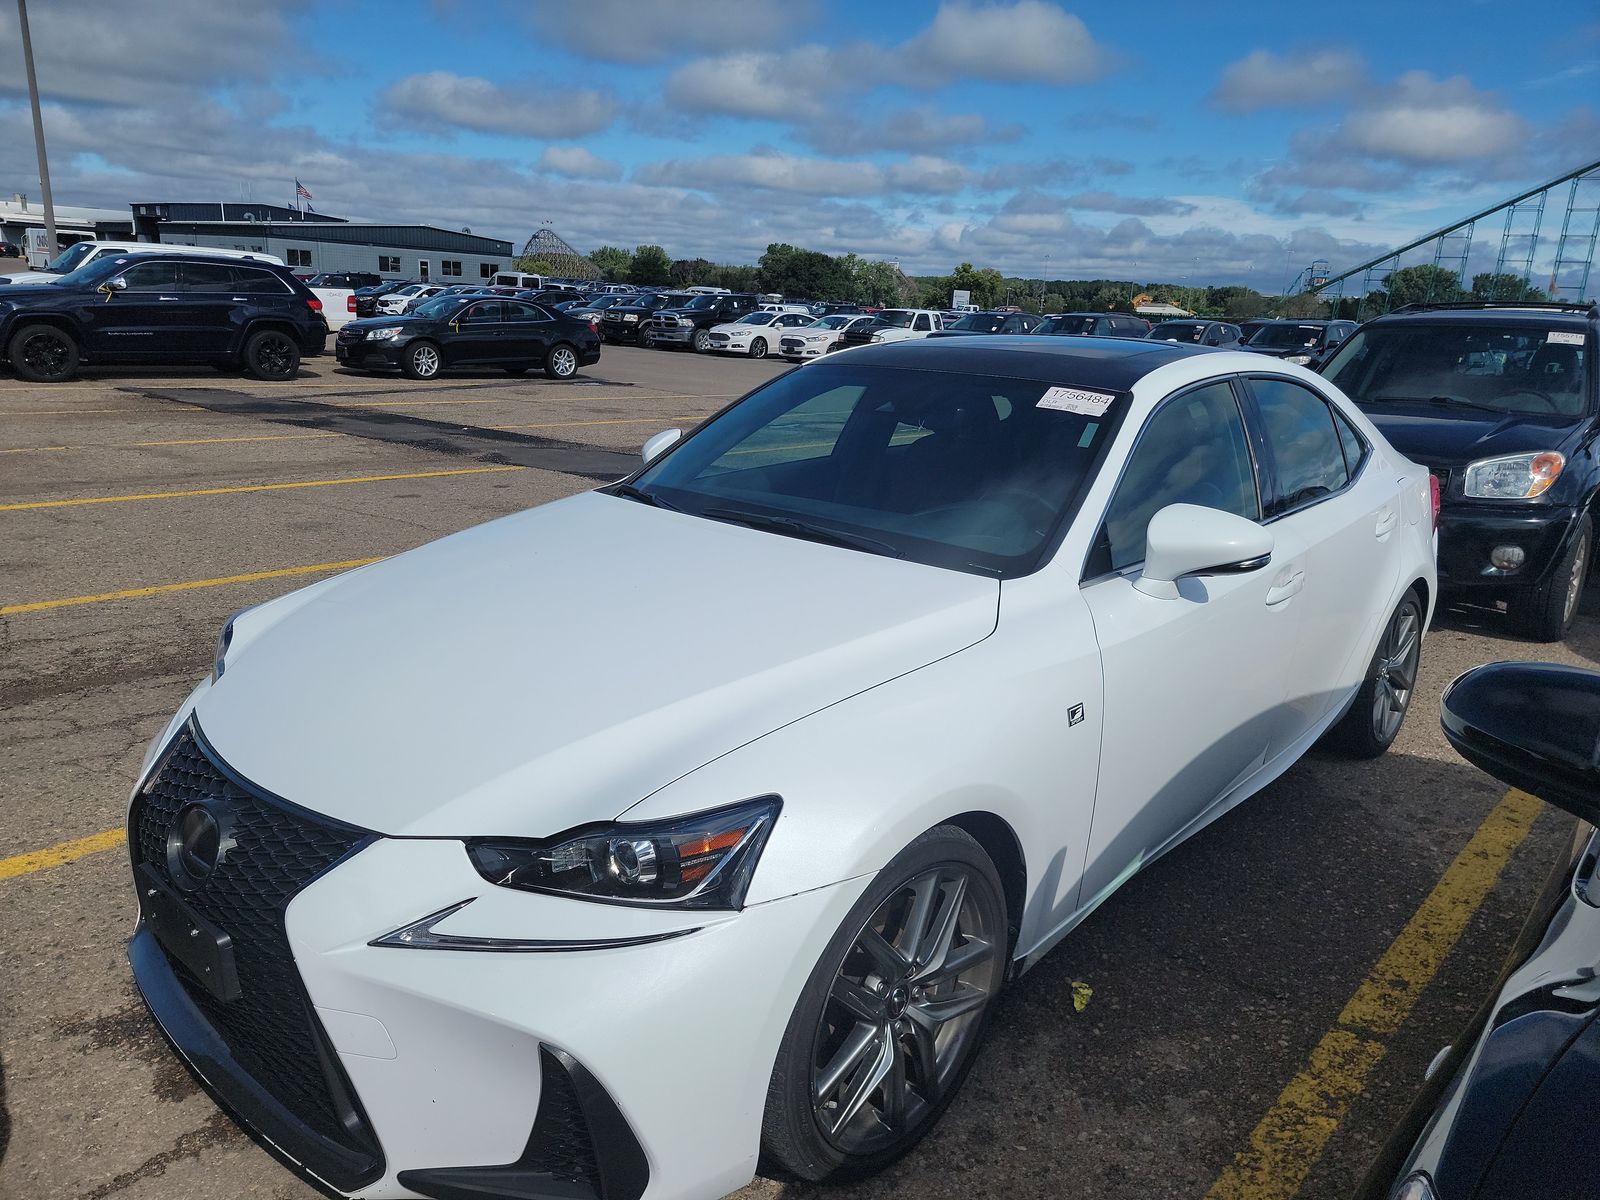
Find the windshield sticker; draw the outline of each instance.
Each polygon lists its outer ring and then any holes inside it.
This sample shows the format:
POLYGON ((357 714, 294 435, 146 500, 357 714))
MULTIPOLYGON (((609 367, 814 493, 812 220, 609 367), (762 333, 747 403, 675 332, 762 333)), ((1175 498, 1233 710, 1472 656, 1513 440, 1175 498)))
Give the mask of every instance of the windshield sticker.
POLYGON ((1115 398, 1112 394, 1057 386, 1047 389, 1038 402, 1037 407, 1067 412, 1096 418, 1104 416, 1115 398))
POLYGON ((1582 346, 1584 341, 1584 336, 1581 332, 1551 331, 1547 337, 1547 343, 1582 346))

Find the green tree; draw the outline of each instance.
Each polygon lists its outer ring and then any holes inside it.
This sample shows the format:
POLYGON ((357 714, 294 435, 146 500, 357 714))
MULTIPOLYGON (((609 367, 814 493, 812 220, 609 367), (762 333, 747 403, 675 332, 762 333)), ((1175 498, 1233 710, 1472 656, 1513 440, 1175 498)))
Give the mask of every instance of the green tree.
POLYGON ((887 262, 859 261, 855 269, 851 298, 860 303, 875 306, 892 305, 900 302, 900 286, 895 268, 887 262))
POLYGON ((1330 305, 1313 293, 1301 292, 1282 298, 1276 307, 1277 315, 1287 318, 1314 319, 1323 319, 1329 316, 1330 305))
POLYGON ((609 282, 622 282, 628 279, 633 255, 627 250, 616 246, 606 245, 595 250, 589 257, 600 272, 603 279, 609 282))
POLYGON ((759 263, 759 277, 764 291, 789 297, 833 301, 846 299, 853 286, 852 273, 845 261, 821 252, 800 248, 784 243, 769 244, 759 263))
POLYGON ((1505 272, 1496 273, 1490 272, 1474 275, 1471 288, 1471 298, 1481 300, 1508 300, 1542 302, 1549 299, 1544 291, 1531 285, 1526 279, 1513 273, 1505 272))
POLYGON ((1047 313, 1052 313, 1065 311, 1067 303, 1065 296, 1055 291, 1047 291, 1043 294, 1040 311, 1047 313))
POLYGON ((1384 278, 1383 284, 1388 296, 1387 308, 1391 309, 1414 303, 1447 303, 1462 300, 1464 296, 1455 272, 1432 264, 1421 264, 1393 271, 1384 278))
POLYGON ((718 268, 714 264, 702 257, 690 260, 676 260, 671 265, 671 281, 675 287, 685 287, 710 284, 713 276, 718 268))
POLYGON ((672 259, 660 245, 639 245, 633 253, 628 273, 628 282, 644 286, 657 286, 669 284, 672 280, 672 259))
POLYGON ((1112 311, 1128 312, 1132 311, 1127 290, 1119 286, 1108 283, 1096 288, 1087 306, 1090 310, 1103 312, 1112 311))

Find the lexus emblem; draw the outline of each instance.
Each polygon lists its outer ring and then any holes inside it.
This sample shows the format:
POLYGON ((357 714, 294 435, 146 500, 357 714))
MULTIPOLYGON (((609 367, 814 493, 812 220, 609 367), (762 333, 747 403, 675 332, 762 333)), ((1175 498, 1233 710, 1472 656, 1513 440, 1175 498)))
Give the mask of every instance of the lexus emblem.
POLYGON ((225 815, 213 804, 196 802, 186 805, 179 811, 168 830, 166 857, 170 877, 183 889, 192 890, 204 884, 213 874, 233 844, 225 828, 225 815))

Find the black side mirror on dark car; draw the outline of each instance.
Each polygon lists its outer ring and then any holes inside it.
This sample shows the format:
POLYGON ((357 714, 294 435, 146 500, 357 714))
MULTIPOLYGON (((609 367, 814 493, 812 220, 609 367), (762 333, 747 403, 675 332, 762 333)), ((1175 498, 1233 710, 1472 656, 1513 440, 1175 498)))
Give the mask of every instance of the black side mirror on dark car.
POLYGON ((1600 824, 1600 672, 1546 663, 1498 662, 1472 669, 1446 688, 1441 703, 1441 720, 1446 737, 1463 757, 1500 780, 1558 806, 1592 824, 1600 824))

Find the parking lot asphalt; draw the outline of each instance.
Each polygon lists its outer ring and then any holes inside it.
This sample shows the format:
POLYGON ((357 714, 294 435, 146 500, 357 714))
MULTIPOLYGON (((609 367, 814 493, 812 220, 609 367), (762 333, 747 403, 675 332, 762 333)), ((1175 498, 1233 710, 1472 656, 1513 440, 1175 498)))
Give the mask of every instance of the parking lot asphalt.
MULTIPOLYGON (((209 666, 216 632, 228 613, 351 566, 620 476, 650 433, 698 421, 784 366, 610 347, 600 363, 566 384, 473 373, 425 383, 345 372, 319 357, 286 386, 203 370, 90 373, 70 384, 40 388, 0 375, 0 1101, 0 1197, 15 1200, 314 1196, 219 1114, 160 1042, 134 991, 123 952, 134 909, 119 831, 142 749, 209 666)), ((760 1177, 740 1199, 1018 1196, 1328 1198, 1346 1195, 1420 1082, 1423 1067, 1476 1009, 1572 824, 1516 797, 1454 756, 1438 731, 1438 694, 1459 671, 1495 658, 1536 658, 1594 666, 1600 657, 1600 608, 1588 604, 1566 646, 1536 646, 1509 635, 1498 612, 1443 611, 1425 645, 1420 689, 1401 739, 1385 759, 1356 765, 1317 750, 1274 785, 1137 877, 1001 999, 990 1038, 962 1096, 920 1150, 876 1179, 831 1190, 760 1177)))

